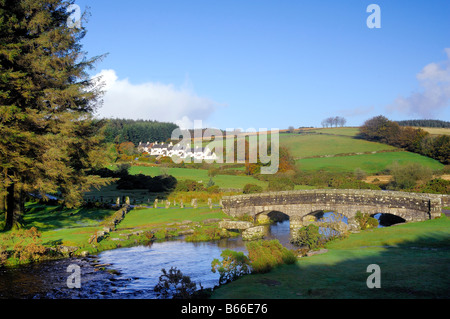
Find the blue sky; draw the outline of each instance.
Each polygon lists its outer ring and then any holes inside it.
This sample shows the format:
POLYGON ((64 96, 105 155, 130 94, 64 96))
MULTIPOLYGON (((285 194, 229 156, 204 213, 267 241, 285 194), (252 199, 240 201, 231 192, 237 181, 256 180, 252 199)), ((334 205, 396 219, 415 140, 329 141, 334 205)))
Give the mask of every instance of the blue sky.
POLYGON ((420 118, 450 119, 450 0, 411 1, 347 0, 334 1, 316 0, 307 1, 191 0, 132 0, 127 2, 112 0, 75 0, 83 12, 88 5, 91 16, 85 25, 88 32, 82 43, 89 56, 108 53, 107 57, 92 70, 92 76, 103 75, 106 93, 103 106, 97 114, 101 117, 124 117, 176 122, 183 126, 190 126, 194 120, 202 120, 204 125, 220 128, 281 128, 307 126, 319 127, 322 120, 330 116, 344 116, 349 126, 358 126, 370 117, 382 114, 393 120, 420 118), (365 10, 370 3, 378 4, 381 10, 381 29, 370 29, 365 22, 370 14, 365 10))

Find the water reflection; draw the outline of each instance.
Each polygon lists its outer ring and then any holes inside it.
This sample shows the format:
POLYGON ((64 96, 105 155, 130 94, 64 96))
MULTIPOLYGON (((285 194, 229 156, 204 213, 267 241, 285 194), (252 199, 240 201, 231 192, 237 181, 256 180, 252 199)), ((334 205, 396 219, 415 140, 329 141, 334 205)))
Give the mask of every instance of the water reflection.
MULTIPOLYGON (((240 236, 216 241, 195 243, 178 240, 159 242, 154 243, 150 246, 142 246, 127 248, 117 249, 101 253, 99 257, 102 263, 110 264, 110 267, 120 271, 119 280, 130 280, 124 287, 118 287, 117 290, 122 295, 132 294, 137 298, 157 298, 153 291, 153 287, 157 284, 162 268, 169 270, 171 266, 178 268, 184 275, 188 275, 191 279, 197 283, 201 283, 204 288, 211 288, 219 284, 219 274, 211 271, 211 261, 216 258, 221 259, 220 255, 224 249, 246 252, 245 243, 240 236)), ((282 243, 289 245, 289 221, 286 221, 268 226, 268 230, 267 239, 278 239, 282 243)))

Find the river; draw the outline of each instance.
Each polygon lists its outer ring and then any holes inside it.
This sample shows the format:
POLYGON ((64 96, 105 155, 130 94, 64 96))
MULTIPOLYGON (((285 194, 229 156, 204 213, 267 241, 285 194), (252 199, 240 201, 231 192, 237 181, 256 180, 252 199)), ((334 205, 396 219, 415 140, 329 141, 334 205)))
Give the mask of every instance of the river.
MULTIPOLYGON (((153 289, 158 281, 162 268, 168 270, 172 267, 176 267, 185 275, 189 276, 195 283, 201 283, 204 288, 211 288, 218 285, 219 274, 211 272, 211 261, 216 258, 220 259, 221 252, 225 249, 246 252, 245 245, 240 236, 216 241, 194 243, 185 241, 181 238, 160 242, 155 242, 147 246, 140 246, 116 249, 102 252, 96 256, 64 259, 6 269, 0 269, 0 299, 18 298, 49 299, 111 299, 154 299, 158 298, 153 289), (67 279, 72 273, 67 271, 67 267, 74 264, 80 266, 81 288, 67 288, 67 279), (100 270, 99 265, 109 270, 114 270, 115 274, 100 270)), ((277 239, 286 247, 290 249, 296 248, 289 243, 290 233, 290 227, 289 220, 270 225, 265 239, 277 239)), ((331 213, 324 213, 324 219, 329 218, 331 213)))
MULTIPOLYGON (((139 246, 127 248, 120 248, 103 252, 95 256, 80 258, 71 258, 44 262, 12 268, 7 268, 0 269, 0 298, 41 299, 110 299, 155 299, 159 297, 152 290, 158 281, 162 268, 168 270, 172 267, 177 267, 180 271, 205 288, 212 288, 219 283, 219 274, 211 272, 211 261, 216 258, 220 259, 221 252, 225 249, 245 252, 245 245, 240 236, 216 241, 194 243, 185 241, 181 238, 162 242, 155 242, 147 246, 139 246), (74 264, 80 267, 81 288, 67 288, 67 280, 73 273, 67 271, 68 266, 74 264), (114 270, 115 274, 105 271, 101 271, 98 265, 103 266, 110 270, 114 270)), ((284 245, 293 248, 289 243, 289 220, 270 225, 266 239, 278 239, 284 245)))

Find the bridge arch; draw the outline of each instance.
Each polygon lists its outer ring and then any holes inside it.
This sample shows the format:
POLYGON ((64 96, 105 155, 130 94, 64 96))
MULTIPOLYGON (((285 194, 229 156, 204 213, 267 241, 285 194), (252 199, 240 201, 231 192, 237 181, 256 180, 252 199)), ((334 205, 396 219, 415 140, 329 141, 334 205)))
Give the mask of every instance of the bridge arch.
POLYGON ((256 223, 262 224, 266 224, 276 222, 282 222, 290 219, 289 215, 281 211, 273 210, 269 210, 267 211, 263 211, 255 214, 254 218, 256 223))
POLYGON ((404 223, 407 221, 403 218, 392 214, 386 213, 378 213, 374 214, 371 214, 371 217, 373 217, 377 219, 379 223, 380 226, 389 226, 402 223, 404 223))

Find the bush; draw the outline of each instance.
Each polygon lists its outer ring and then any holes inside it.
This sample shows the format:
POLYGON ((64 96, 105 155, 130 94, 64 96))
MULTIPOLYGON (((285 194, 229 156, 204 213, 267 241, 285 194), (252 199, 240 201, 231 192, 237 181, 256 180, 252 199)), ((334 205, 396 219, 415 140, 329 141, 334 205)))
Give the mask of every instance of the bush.
POLYGON ((232 281, 243 275, 250 273, 250 261, 248 257, 243 253, 226 249, 221 253, 222 261, 214 259, 211 264, 213 274, 214 273, 219 272, 220 276, 219 280, 219 284, 221 285, 232 281))
POLYGON ((360 168, 356 168, 354 171, 354 175, 357 180, 362 180, 366 178, 367 174, 365 171, 360 168))
POLYGON ((400 190, 410 189, 416 186, 417 182, 425 182, 429 181, 432 177, 432 172, 430 168, 423 166, 418 163, 411 163, 401 166, 397 163, 395 163, 389 167, 393 180, 388 187, 389 189, 400 190))
POLYGON ((213 226, 211 227, 203 227, 195 229, 193 233, 190 235, 186 236, 185 240, 189 242, 199 242, 206 241, 219 240, 219 239, 231 237, 230 233, 226 230, 222 229, 217 226, 213 226))
POLYGON ((263 191, 263 188, 260 186, 253 184, 246 184, 243 189, 243 193, 246 194, 248 194, 259 193, 263 191))
MULTIPOLYGON (((10 240, 14 243, 12 256, 21 263, 25 263, 39 260, 46 252, 46 248, 42 245, 40 237, 41 237, 41 233, 37 229, 35 226, 27 230, 22 229, 17 231, 12 232, 6 236, 5 240, 10 240)), ((6 255, 3 253, 2 259, 4 259, 6 255)))
POLYGON ((273 240, 269 241, 265 240, 260 240, 247 243, 246 247, 249 253, 249 258, 251 262, 252 272, 257 273, 264 273, 269 271, 275 267, 284 264, 290 264, 294 263, 297 259, 294 253, 290 250, 282 246, 278 240, 273 240))
POLYGON ((280 177, 278 178, 273 178, 269 181, 268 190, 271 191, 282 191, 293 190, 295 186, 294 182, 289 178, 287 177, 280 177))
POLYGON ((217 194, 220 193, 220 189, 218 185, 215 185, 207 187, 206 191, 209 193, 217 194))
POLYGON ((295 232, 293 238, 291 239, 291 243, 298 246, 307 246, 311 250, 316 249, 322 246, 322 242, 321 237, 322 237, 319 232, 319 227, 313 224, 307 225, 309 226, 302 227, 295 232))
POLYGON ((450 194, 450 181, 439 178, 430 181, 424 185, 416 186, 412 191, 427 193, 450 194))
POLYGON ((188 192, 203 191, 204 189, 204 185, 193 180, 187 179, 183 181, 179 181, 175 189, 178 192, 188 192))
POLYGON ((362 213, 359 211, 358 211, 355 216, 355 220, 358 222, 360 229, 364 230, 365 229, 375 228, 379 226, 377 219, 370 217, 370 215, 366 213, 362 213))
POLYGON ((197 284, 191 280, 189 276, 182 275, 182 272, 175 267, 171 267, 169 271, 166 271, 163 267, 162 274, 159 278, 158 284, 154 287, 154 291, 160 295, 164 298, 168 298, 171 297, 175 299, 180 299, 178 298, 186 299, 191 298, 193 294, 197 291, 197 284))
POLYGON ((153 177, 141 174, 135 175, 128 175, 121 177, 117 183, 117 189, 122 190, 145 189, 149 190, 151 192, 161 192, 170 191, 176 188, 177 182, 176 178, 172 176, 157 176, 153 177))
POLYGON ((6 246, 0 245, 0 266, 5 265, 8 258, 8 252, 6 248, 6 246))

